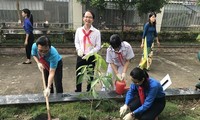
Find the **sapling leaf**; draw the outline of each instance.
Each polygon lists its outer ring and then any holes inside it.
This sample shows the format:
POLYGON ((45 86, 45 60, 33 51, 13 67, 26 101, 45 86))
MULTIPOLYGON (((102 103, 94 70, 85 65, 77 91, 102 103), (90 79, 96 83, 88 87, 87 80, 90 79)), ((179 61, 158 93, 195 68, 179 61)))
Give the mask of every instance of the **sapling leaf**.
POLYGON ((83 65, 79 67, 76 71, 76 72, 82 69, 82 68, 86 68, 87 66, 88 65, 83 65))
POLYGON ((99 80, 100 79, 96 79, 92 81, 91 84, 91 88, 95 88, 96 84, 98 84, 99 80))
POLYGON ((102 78, 102 81, 106 88, 110 88, 112 85, 112 78, 111 78, 107 76, 106 76, 102 78), (110 81, 111 81, 111 82, 110 83, 110 81))
POLYGON ((95 89, 92 89, 92 94, 94 98, 98 98, 98 95, 95 89))

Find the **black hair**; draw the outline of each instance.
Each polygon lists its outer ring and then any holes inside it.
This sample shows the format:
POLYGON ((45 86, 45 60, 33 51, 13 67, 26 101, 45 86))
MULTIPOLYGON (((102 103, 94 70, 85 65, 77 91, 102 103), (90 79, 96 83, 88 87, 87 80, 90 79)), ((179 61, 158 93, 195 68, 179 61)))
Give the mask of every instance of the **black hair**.
POLYGON ((49 37, 43 36, 42 36, 38 38, 36 42, 37 47, 38 45, 45 46, 47 47, 48 45, 50 49, 51 47, 51 41, 47 38, 49 37))
POLYGON ((83 13, 83 17, 84 17, 86 12, 90 12, 92 15, 93 19, 95 19, 95 15, 91 10, 87 10, 87 11, 83 13))
POLYGON ((29 19, 32 25, 33 25, 33 16, 30 11, 30 10, 26 8, 22 10, 26 15, 27 13, 27 16, 29 19))
POLYGON ((148 89, 149 87, 149 80, 148 82, 149 77, 148 73, 144 70, 140 69, 142 68, 137 67, 135 68, 130 72, 130 76, 135 79, 137 79, 140 83, 140 81, 144 80, 142 84, 142 86, 143 86, 148 89))
POLYGON ((150 21, 150 18, 154 15, 156 18, 156 13, 155 12, 151 12, 150 14, 149 12, 149 24, 153 25, 155 27, 156 25, 156 21, 155 20, 152 24, 150 21))
POLYGON ((110 44, 113 49, 118 48, 122 47, 121 46, 121 43, 122 41, 118 34, 113 34, 110 38, 110 44))

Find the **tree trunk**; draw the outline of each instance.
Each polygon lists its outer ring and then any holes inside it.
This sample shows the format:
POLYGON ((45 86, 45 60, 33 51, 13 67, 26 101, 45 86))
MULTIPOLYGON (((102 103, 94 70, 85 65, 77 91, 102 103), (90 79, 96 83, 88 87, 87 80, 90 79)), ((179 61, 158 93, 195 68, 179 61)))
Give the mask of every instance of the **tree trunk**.
POLYGON ((17 0, 16 3, 17 10, 18 18, 18 22, 21 22, 22 24, 21 20, 22 22, 22 18, 21 13, 19 7, 19 0, 17 0))
POLYGON ((121 30, 122 34, 122 38, 124 38, 124 33, 123 35, 124 31, 124 24, 125 16, 125 12, 124 10, 121 14, 121 28, 122 32, 121 30))
POLYGON ((121 27, 123 33, 124 30, 124 13, 122 13, 121 18, 121 27))

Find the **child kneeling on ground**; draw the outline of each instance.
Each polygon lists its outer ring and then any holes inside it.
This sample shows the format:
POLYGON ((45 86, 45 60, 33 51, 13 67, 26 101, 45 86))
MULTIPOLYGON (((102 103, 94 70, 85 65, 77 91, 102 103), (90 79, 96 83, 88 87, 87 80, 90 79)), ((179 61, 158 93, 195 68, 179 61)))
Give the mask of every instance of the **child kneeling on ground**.
POLYGON ((150 78, 147 72, 143 70, 138 67, 136 67, 130 72, 130 76, 133 83, 131 85, 129 90, 126 95, 125 102, 125 103, 120 109, 120 116, 123 116, 123 120, 132 120, 136 118, 136 119, 143 120, 155 120, 159 114, 163 111, 166 103, 165 98, 165 94, 161 85, 160 82, 152 78, 150 78), (130 108, 130 112, 125 115, 125 117, 124 115, 129 107, 130 108))

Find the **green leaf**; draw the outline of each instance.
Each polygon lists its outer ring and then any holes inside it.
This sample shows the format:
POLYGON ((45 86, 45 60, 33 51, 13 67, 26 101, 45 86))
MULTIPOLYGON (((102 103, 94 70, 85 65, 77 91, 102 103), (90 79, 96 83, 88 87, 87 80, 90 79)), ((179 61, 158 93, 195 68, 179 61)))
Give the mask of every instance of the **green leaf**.
POLYGON ((101 61, 101 68, 104 70, 108 69, 107 68, 107 64, 105 60, 103 58, 101 61))
POLYGON ((199 34, 196 39, 196 40, 200 41, 200 34, 199 34))
POLYGON ((113 84, 112 75, 111 76, 107 76, 107 80, 113 88, 113 84))
POLYGON ((85 71, 83 78, 83 80, 91 81, 90 77, 91 75, 86 72, 85 71))
POLYGON ((83 79, 83 75, 81 75, 78 79, 77 85, 81 83, 82 83, 83 79))
POLYGON ((93 89, 92 92, 92 94, 94 98, 98 98, 98 95, 95 89, 93 89))
POLYGON ((113 87, 112 78, 108 76, 106 76, 101 79, 103 84, 104 84, 106 88, 111 89, 109 88, 113 87))
POLYGON ((107 42, 103 43, 101 46, 101 48, 105 48, 103 47, 107 48, 111 45, 107 42))
POLYGON ((102 70, 100 69, 105 70, 107 69, 107 64, 103 57, 101 55, 97 54, 95 54, 95 56, 96 66, 95 66, 97 70, 102 70))
POLYGON ((91 88, 95 88, 96 84, 98 84, 99 80, 100 79, 96 79, 92 81, 91 84, 91 88))
POLYGON ((83 65, 79 67, 76 71, 76 72, 82 69, 87 67, 87 65, 83 65))
POLYGON ((79 76, 83 75, 84 74, 80 72, 76 75, 79 76))

